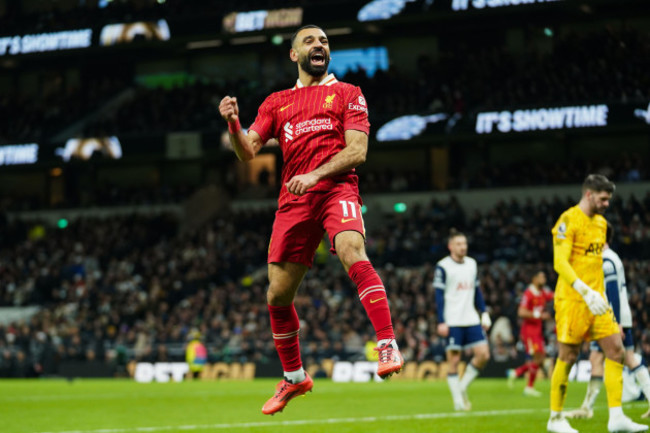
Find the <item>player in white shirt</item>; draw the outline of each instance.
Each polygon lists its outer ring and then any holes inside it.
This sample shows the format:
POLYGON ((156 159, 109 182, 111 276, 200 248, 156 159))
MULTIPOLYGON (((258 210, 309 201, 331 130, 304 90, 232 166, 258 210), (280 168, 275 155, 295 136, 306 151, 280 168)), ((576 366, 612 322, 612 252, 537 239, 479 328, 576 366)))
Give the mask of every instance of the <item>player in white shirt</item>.
POLYGON ((485 305, 484 299, 478 284, 477 265, 475 260, 467 255, 468 245, 466 235, 457 232, 450 235, 448 243, 450 255, 439 261, 436 267, 433 285, 436 290, 436 297, 438 317, 437 333, 447 339, 446 354, 448 365, 447 381, 452 395, 455 410, 470 410, 471 406, 467 394, 468 387, 488 361, 490 357, 488 342, 485 332, 492 324, 485 305), (471 348, 473 352, 473 356, 460 381, 458 375, 458 366, 461 359, 461 350, 471 348))
MULTIPOLYGON (((606 242, 603 252, 603 263, 604 279, 607 297, 624 337, 623 342, 625 349, 625 365, 636 379, 646 397, 650 401, 650 377, 647 366, 635 356, 632 329, 632 315, 629 303, 624 268, 620 256, 609 247, 613 234, 613 228, 608 223, 606 235, 606 242)), ((595 401, 602 386, 604 369, 603 367, 604 355, 597 343, 592 341, 590 348, 591 377, 583 404, 580 408, 566 413, 565 415, 570 418, 592 418, 595 401)), ((641 416, 645 418, 650 417, 650 410, 641 416)))

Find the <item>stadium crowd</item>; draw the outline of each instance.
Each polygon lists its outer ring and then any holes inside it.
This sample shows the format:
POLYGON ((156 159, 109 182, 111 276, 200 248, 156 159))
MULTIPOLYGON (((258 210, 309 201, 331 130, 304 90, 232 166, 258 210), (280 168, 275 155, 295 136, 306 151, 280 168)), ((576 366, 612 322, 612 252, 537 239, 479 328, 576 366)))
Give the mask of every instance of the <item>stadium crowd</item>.
MULTIPOLYGON (((0 256, 0 305, 42 307, 29 321, 0 325, 0 376, 25 376, 55 373, 58 363, 65 360, 106 360, 119 365, 129 359, 148 360, 176 359, 192 327, 200 330, 212 360, 265 361, 275 356, 265 303, 266 274, 265 259, 273 212, 269 209, 220 216, 198 230, 180 233, 178 222, 172 215, 113 217, 106 220, 82 219, 73 222, 64 230, 35 231, 24 223, 3 223, 0 230, 3 240, 0 256)), ((469 234, 470 254, 480 262, 480 281, 495 324, 500 320, 502 325, 491 336, 495 359, 505 360, 516 357, 517 303, 533 272, 542 268, 554 285, 549 229, 557 216, 573 202, 564 198, 501 202, 485 213, 467 213, 452 196, 448 201, 433 201, 403 214, 388 214, 383 228, 368 227, 368 252, 387 286, 399 343, 407 360, 440 359, 444 350, 440 339, 435 335, 436 317, 432 281, 435 262, 446 254, 444 237, 453 226, 469 234)), ((323 248, 317 254, 315 265, 303 283, 295 304, 301 318, 302 349, 306 359, 318 361, 324 358, 362 359, 365 343, 374 336, 350 280, 323 248)), ((624 259, 635 320, 634 332, 640 352, 650 357, 650 194, 641 199, 615 200, 607 218, 619 229, 614 247, 624 259)))
MULTIPOLYGON (((630 183, 650 180, 650 161, 646 162, 641 155, 623 153, 597 163, 580 160, 547 163, 523 161, 500 164, 484 164, 472 170, 465 166, 458 170, 454 170, 455 176, 450 176, 446 190, 461 190, 521 186, 561 185, 581 182, 584 173, 594 172, 604 174, 618 183, 630 183)), ((164 176, 160 176, 156 184, 135 185, 127 187, 105 182, 88 182, 81 192, 73 189, 54 204, 43 195, 5 196, 0 201, 0 208, 12 211, 27 211, 43 209, 61 209, 83 207, 135 206, 169 204, 181 205, 196 192, 207 185, 188 183, 177 185, 169 185, 164 182, 164 176)), ((395 193, 428 191, 436 189, 427 174, 413 170, 405 171, 387 168, 381 169, 372 169, 362 166, 358 170, 361 193, 395 193)), ((232 170, 224 167, 217 182, 226 189, 231 196, 243 199, 276 199, 280 178, 271 183, 270 172, 262 171, 256 183, 239 183, 232 170)), ((74 166, 86 173, 92 171, 94 166, 92 161, 68 164, 64 169, 69 183, 75 183, 74 166)))
MULTIPOLYGON (((545 51, 541 42, 530 41, 530 46, 524 53, 512 52, 504 46, 484 47, 459 42, 448 47, 442 46, 436 61, 426 54, 419 56, 414 73, 407 73, 394 63, 385 71, 379 70, 370 78, 363 68, 348 71, 341 79, 362 87, 370 108, 370 121, 376 127, 395 117, 406 114, 442 112, 464 116, 483 110, 536 105, 584 103, 589 101, 646 103, 650 95, 650 81, 640 60, 650 56, 650 33, 630 27, 620 30, 609 28, 579 34, 571 33, 554 37, 552 50, 545 51)), ((261 102, 272 91, 291 87, 295 79, 279 72, 255 79, 219 76, 195 77, 189 70, 187 82, 168 88, 152 88, 136 84, 133 77, 108 79, 82 78, 79 84, 66 83, 61 77, 47 81, 35 95, 11 94, 0 99, 0 114, 12 112, 0 126, 0 140, 15 143, 38 139, 50 139, 53 134, 79 120, 81 115, 100 108, 107 98, 129 88, 134 88, 133 95, 95 120, 86 122, 82 131, 85 136, 93 136, 153 133, 180 130, 223 130, 223 125, 216 113, 216 103, 226 94, 235 94, 246 111, 242 112, 242 123, 251 123, 261 102), (7 119, 21 119, 18 123, 7 119)))
MULTIPOLYGON (((98 23, 113 22, 128 22, 140 20, 151 20, 171 17, 179 20, 195 18, 201 15, 220 16, 242 7, 259 8, 268 8, 287 7, 292 3, 298 6, 299 0, 292 2, 273 0, 109 0, 91 0, 85 1, 37 2, 32 3, 16 2, 8 2, 0 11, 0 28, 17 34, 47 31, 68 30, 76 28, 93 27, 98 23)), ((309 0, 313 4, 319 0, 309 0)))
MULTIPOLYGON (((534 104, 538 106, 583 103, 587 101, 616 102, 635 101, 645 103, 650 96, 650 80, 638 59, 650 56, 650 33, 631 28, 623 30, 603 29, 591 33, 579 34, 572 33, 554 38, 551 52, 546 52, 533 44, 525 54, 511 52, 501 45, 488 49, 461 43, 442 50, 437 61, 424 54, 418 58, 415 75, 407 73, 393 63, 387 71, 379 69, 371 78, 362 67, 343 75, 342 80, 362 87, 370 108, 370 122, 376 126, 402 114, 443 112, 465 115, 478 111, 534 104), (484 65, 478 70, 476 64, 484 65)), ((95 125, 89 127, 90 131, 101 130, 114 135, 144 130, 195 129, 200 130, 224 127, 213 116, 215 104, 224 94, 233 94, 240 98, 240 105, 248 108, 242 113, 244 122, 252 122, 256 113, 254 108, 272 91, 291 87, 295 79, 280 75, 274 78, 272 87, 265 86, 261 80, 224 80, 197 82, 169 90, 140 88, 134 98, 95 125)))
MULTIPOLYGON (((546 162, 527 160, 507 163, 485 162, 472 169, 466 165, 462 165, 450 175, 447 190, 460 190, 517 186, 530 186, 572 184, 580 183, 584 177, 583 173, 601 173, 618 183, 627 183, 650 180, 650 172, 646 169, 650 164, 641 154, 621 153, 602 160, 594 159, 586 160, 578 158, 559 162, 546 162)), ((387 169, 371 170, 363 166, 358 169, 361 191, 366 193, 426 191, 435 189, 425 175, 414 170, 404 171, 387 169)))

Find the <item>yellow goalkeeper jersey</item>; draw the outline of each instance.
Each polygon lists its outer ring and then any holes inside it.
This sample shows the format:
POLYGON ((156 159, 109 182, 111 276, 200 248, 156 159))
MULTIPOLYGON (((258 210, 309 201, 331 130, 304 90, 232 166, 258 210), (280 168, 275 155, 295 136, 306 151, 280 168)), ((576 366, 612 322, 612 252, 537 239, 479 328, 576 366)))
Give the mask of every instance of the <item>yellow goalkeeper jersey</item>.
POLYGON ((554 266, 559 275, 555 293, 555 299, 582 299, 572 286, 577 277, 599 293, 604 293, 604 279, 602 253, 606 238, 607 220, 601 215, 597 214, 590 218, 577 205, 565 211, 558 220, 552 230, 554 257, 554 266))

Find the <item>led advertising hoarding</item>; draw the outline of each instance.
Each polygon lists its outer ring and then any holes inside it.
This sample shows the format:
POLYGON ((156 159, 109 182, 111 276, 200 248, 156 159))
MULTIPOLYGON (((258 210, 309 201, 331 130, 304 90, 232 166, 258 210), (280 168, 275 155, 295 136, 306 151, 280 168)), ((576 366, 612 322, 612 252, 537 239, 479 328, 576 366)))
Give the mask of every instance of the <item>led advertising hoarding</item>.
POLYGON ((8 36, 0 37, 0 56, 24 54, 66 50, 84 48, 90 47, 92 42, 92 29, 80 29, 74 30, 35 34, 8 36))

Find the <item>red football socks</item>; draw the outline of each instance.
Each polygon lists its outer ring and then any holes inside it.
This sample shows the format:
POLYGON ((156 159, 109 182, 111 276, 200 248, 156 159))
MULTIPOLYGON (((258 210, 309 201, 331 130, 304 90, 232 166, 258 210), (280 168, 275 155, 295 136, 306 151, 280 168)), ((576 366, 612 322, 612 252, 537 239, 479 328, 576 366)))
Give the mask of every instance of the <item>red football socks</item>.
POLYGON ((302 365, 300 354, 299 337, 299 321, 297 313, 293 304, 286 306, 268 306, 270 316, 271 328, 275 345, 284 371, 294 371, 300 369, 302 365))
POLYGON ((375 330, 378 341, 384 339, 395 339, 386 292, 383 283, 369 261, 359 261, 351 266, 348 273, 353 282, 357 285, 359 297, 375 330))
POLYGON ((531 361, 528 371, 529 376, 528 377, 528 382, 527 386, 531 388, 532 388, 535 382, 539 367, 536 363, 532 362, 531 361))
POLYGON ((518 378, 522 376, 529 370, 531 362, 529 361, 524 364, 516 369, 515 372, 517 378, 518 376, 518 378))

